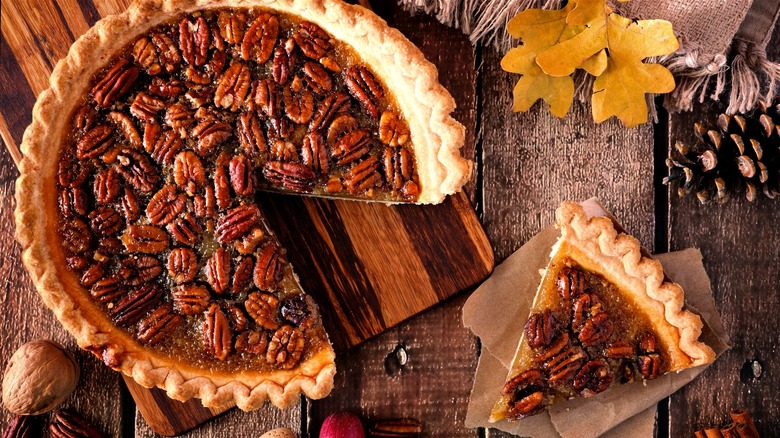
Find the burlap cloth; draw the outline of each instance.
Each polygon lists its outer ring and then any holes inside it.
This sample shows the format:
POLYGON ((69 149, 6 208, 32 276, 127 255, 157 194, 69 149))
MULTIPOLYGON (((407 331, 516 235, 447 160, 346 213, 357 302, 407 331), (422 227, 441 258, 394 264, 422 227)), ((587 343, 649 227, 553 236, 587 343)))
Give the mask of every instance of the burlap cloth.
MULTIPOLYGON (((671 21, 682 45, 678 52, 658 60, 670 69, 677 79, 678 85, 674 92, 667 96, 665 104, 671 111, 690 110, 694 102, 710 98, 717 100, 730 88, 728 113, 746 112, 754 108, 760 99, 771 100, 775 97, 777 80, 780 76, 780 65, 766 59, 766 46, 775 27, 780 9, 780 0, 633 0, 626 3, 617 3, 616 8, 624 16, 641 19, 663 19, 671 21)), ((462 29, 474 43, 493 45, 503 52, 517 44, 505 31, 507 22, 519 12, 529 8, 557 9, 561 7, 562 0, 398 0, 401 5, 411 11, 432 14, 442 23, 462 29)))

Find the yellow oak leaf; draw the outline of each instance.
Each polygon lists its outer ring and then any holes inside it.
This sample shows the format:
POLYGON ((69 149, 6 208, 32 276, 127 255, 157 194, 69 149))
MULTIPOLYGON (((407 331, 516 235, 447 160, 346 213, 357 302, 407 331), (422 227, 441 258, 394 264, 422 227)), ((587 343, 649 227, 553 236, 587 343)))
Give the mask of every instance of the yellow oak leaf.
POLYGON ((673 76, 665 67, 655 64, 645 64, 641 62, 645 57, 658 56, 676 51, 680 45, 673 33, 671 23, 660 20, 641 20, 636 22, 612 13, 608 18, 607 35, 609 42, 609 55, 606 69, 594 82, 592 103, 594 120, 598 123, 616 115, 626 127, 633 127, 646 122, 648 113, 644 95, 648 93, 669 93, 676 87, 673 76))
POLYGON ((522 40, 522 45, 511 49, 501 61, 501 66, 506 72, 522 74, 514 89, 514 111, 528 111, 538 99, 543 99, 550 107, 550 112, 561 119, 568 111, 574 96, 574 84, 571 77, 553 77, 545 73, 536 61, 538 53, 577 34, 582 28, 567 25, 566 17, 574 6, 571 2, 565 9, 551 11, 535 9, 530 9, 520 13, 508 23, 507 30, 513 36, 522 40))
POLYGON ((596 54, 584 61, 580 67, 586 71, 590 74, 597 77, 603 73, 607 66, 608 57, 606 53, 606 49, 602 49, 602 50, 596 53, 596 54))

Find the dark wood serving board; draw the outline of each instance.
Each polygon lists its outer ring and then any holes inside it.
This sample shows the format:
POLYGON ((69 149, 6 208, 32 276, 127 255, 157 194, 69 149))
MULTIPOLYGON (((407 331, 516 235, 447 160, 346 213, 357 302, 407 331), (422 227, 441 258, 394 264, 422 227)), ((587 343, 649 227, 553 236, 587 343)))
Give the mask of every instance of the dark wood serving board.
MULTIPOLYGON (((439 205, 429 206, 371 204, 362 202, 329 200, 270 194, 257 195, 260 205, 284 246, 304 289, 315 297, 320 306, 325 326, 337 351, 343 351, 381 333, 484 279, 493 269, 493 251, 466 193, 458 193, 439 205)), ((17 94, 19 102, 30 108, 23 114, 30 114, 35 95, 45 89, 54 63, 65 54, 70 43, 102 16, 122 11, 130 0, 109 0, 104 2, 45 2, 46 8, 34 13, 12 6, 3 20, 3 39, 20 54, 24 47, 38 46, 42 50, 19 58, 21 71, 6 72, 18 81, 17 88, 30 90, 32 95, 17 94)), ((182 403, 168 398, 162 390, 142 388, 129 378, 124 378, 141 414, 154 431, 163 435, 175 435, 191 429, 226 411, 204 408, 197 399, 182 403)), ((473 76, 451 75, 442 78, 443 84, 455 92, 456 100, 462 104, 455 116, 468 126, 464 156, 474 156, 474 138, 473 76)), ((10 146, 26 123, 13 117, 14 113, 0 109, 0 134, 10 146)), ((441 62, 441 41, 416 41, 434 63, 441 62)), ((404 19, 392 24, 402 28, 417 25, 404 19)))

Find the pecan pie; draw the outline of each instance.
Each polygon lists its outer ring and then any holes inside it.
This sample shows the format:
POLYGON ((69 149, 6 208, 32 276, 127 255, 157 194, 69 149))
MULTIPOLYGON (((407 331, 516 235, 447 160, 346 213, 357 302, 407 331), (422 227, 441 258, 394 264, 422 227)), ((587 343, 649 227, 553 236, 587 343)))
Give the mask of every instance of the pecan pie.
POLYGON ((612 386, 653 379, 663 374, 705 364, 714 360, 714 352, 698 339, 703 327, 700 317, 683 307, 683 291, 679 285, 666 280, 660 262, 642 255, 639 243, 635 238, 616 231, 612 221, 605 217, 589 217, 579 204, 565 203, 556 211, 556 224, 562 235, 555 245, 535 298, 507 379, 489 421, 514 420, 544 412, 551 404, 574 397, 590 397, 600 393, 612 386))
POLYGON ((410 42, 369 11, 334 0, 258 1, 142 0, 118 16, 107 17, 77 41, 52 74, 51 87, 40 96, 23 143, 25 156, 17 186, 17 236, 23 247, 23 258, 44 301, 83 347, 146 387, 159 386, 175 399, 201 398, 205 406, 236 405, 244 410, 257 409, 267 398, 280 407, 297 402, 301 393, 318 399, 331 391, 335 371, 334 354, 313 299, 301 290, 285 251, 268 226, 254 195, 259 190, 388 202, 434 203, 459 190, 469 175, 470 162, 458 156, 464 129, 449 116, 455 102, 438 83, 435 69, 410 42))

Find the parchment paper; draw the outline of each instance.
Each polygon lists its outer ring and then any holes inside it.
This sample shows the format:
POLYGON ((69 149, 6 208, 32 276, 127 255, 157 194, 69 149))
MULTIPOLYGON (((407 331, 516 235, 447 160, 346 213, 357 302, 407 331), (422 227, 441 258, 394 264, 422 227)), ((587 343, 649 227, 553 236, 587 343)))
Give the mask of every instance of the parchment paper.
MULTIPOLYGON (((465 303, 463 310, 463 323, 482 339, 482 351, 477 369, 465 422, 466 427, 492 427, 517 435, 544 438, 631 437, 652 437, 655 419, 655 407, 658 402, 695 378, 706 366, 699 367, 665 375, 653 380, 612 388, 592 398, 577 398, 553 405, 549 411, 520 421, 489 423, 488 418, 505 380, 541 278, 539 271, 547 266, 551 248, 559 236, 558 230, 551 226, 539 233, 495 269, 491 277, 482 284, 465 303)), ((686 307, 701 316, 706 324, 701 338, 719 355, 728 348, 729 342, 713 300, 709 280, 703 266, 701 253, 695 248, 655 256, 663 265, 667 276, 685 289, 686 307)), ((605 215, 611 217, 594 199, 582 203, 589 215, 605 215)))

